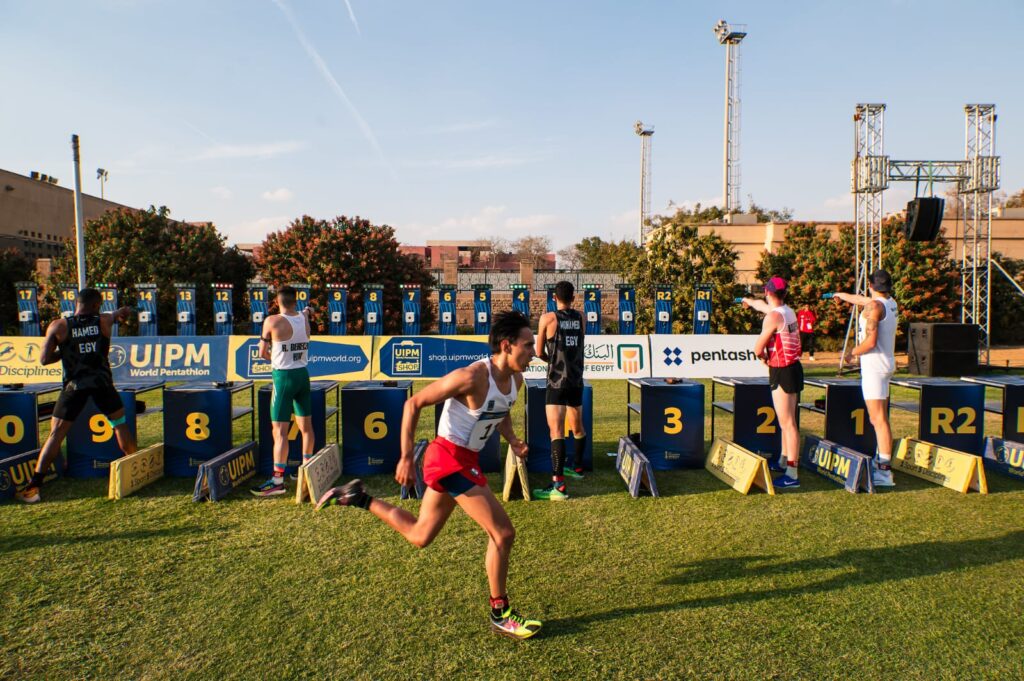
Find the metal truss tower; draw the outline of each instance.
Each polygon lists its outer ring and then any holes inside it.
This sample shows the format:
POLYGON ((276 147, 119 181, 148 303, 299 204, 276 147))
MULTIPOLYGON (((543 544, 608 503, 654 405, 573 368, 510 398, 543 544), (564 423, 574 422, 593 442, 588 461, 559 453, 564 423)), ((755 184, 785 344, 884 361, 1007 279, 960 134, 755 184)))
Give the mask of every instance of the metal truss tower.
POLYGON ((723 209, 727 215, 740 210, 740 187, 741 183, 740 160, 740 43, 747 34, 745 25, 730 25, 724 20, 720 20, 713 28, 719 43, 726 47, 726 75, 723 176, 723 209))
POLYGON ((641 121, 637 121, 634 126, 634 130, 641 140, 640 204, 639 219, 639 245, 644 247, 651 228, 649 223, 651 211, 651 139, 654 133, 653 127, 645 127, 641 121))
MULTIPOLYGON (((989 360, 991 289, 991 216, 993 192, 999 188, 999 159, 995 154, 995 106, 990 104, 970 104, 965 106, 966 122, 965 159, 953 161, 891 160, 884 154, 884 104, 857 104, 854 115, 855 151, 851 172, 851 188, 855 198, 856 254, 856 292, 867 295, 867 276, 882 265, 883 244, 882 239, 883 193, 890 183, 901 181, 925 182, 930 186, 936 182, 956 183, 963 208, 964 227, 961 316, 963 323, 977 324, 979 331, 979 353, 986 364, 989 360)), ((853 310, 844 343, 844 357, 850 343, 856 315, 853 310)))

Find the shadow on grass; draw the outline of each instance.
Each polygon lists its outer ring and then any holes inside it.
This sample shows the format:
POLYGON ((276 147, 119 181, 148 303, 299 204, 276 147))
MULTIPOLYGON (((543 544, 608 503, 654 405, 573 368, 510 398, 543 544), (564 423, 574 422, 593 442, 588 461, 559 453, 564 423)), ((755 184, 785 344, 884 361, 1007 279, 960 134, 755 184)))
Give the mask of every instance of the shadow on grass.
POLYGON ((545 622, 545 637, 576 634, 586 629, 587 625, 631 617, 693 609, 728 606, 816 594, 847 588, 853 585, 867 585, 912 579, 991 565, 1024 558, 1024 529, 996 537, 955 541, 931 541, 892 547, 852 549, 826 556, 786 561, 780 556, 748 556, 712 558, 678 566, 683 571, 658 583, 667 586, 690 586, 714 581, 745 580, 739 583, 740 588, 768 576, 782 576, 826 570, 842 570, 841 574, 806 584, 785 588, 741 589, 725 595, 683 600, 668 603, 622 608, 545 622))
POLYGON ((174 537, 191 534, 206 534, 226 532, 226 528, 185 527, 179 526, 104 533, 67 535, 53 534, 35 534, 4 536, 0 538, 0 555, 21 550, 52 546, 68 546, 82 544, 90 544, 114 541, 141 541, 174 537))

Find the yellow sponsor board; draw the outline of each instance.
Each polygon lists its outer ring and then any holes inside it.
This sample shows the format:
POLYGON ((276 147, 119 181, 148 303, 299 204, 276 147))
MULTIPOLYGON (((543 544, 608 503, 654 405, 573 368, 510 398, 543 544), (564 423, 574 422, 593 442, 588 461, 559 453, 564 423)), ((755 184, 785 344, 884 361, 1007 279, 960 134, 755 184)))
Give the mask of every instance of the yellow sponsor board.
POLYGON ((164 476, 164 457, 163 444, 159 443, 115 460, 110 463, 108 499, 121 499, 135 492, 158 479, 164 476))
POLYGON ((60 362, 47 366, 40 365, 40 360, 44 339, 40 337, 0 337, 0 384, 28 384, 62 382, 62 369, 60 362))
POLYGON ((296 503, 301 504, 307 498, 314 503, 335 483, 341 475, 341 462, 338 444, 331 444, 324 447, 299 468, 298 481, 296 492, 296 503))
POLYGON ((521 494, 525 500, 529 501, 531 496, 529 485, 528 473, 525 459, 515 455, 510 446, 507 451, 504 473, 503 498, 505 502, 510 501, 514 494, 521 494))
POLYGON ((748 494, 752 488, 760 488, 771 495, 775 494, 766 459, 728 440, 717 438, 712 445, 707 457, 705 467, 711 474, 742 494, 748 494))
POLYGON ((910 438, 903 438, 900 442, 891 464, 892 468, 929 481, 965 494, 972 490, 987 495, 987 483, 981 458, 982 457, 910 438))

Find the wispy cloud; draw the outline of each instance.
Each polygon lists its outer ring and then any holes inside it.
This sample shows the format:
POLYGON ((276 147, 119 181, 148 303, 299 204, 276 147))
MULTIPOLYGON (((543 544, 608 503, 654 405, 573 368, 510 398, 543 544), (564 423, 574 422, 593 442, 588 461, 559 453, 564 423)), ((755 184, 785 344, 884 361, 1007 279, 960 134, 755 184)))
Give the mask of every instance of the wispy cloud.
POLYGON ((291 200, 294 196, 294 193, 288 188, 283 187, 277 189, 265 191, 260 196, 265 200, 273 202, 283 202, 291 200))
POLYGON ((526 165, 537 162, 545 156, 538 154, 492 154, 477 157, 465 158, 410 160, 403 162, 403 166, 411 168, 425 168, 449 170, 480 169, 526 165))
POLYGON ((208 160, 254 158, 270 158, 295 152, 305 147, 305 143, 297 141, 285 141, 270 143, 233 145, 225 144, 215 145, 206 149, 191 158, 193 160, 208 160))
POLYGON ((470 237, 483 238, 497 234, 505 238, 514 238, 533 235, 551 235, 572 224, 572 220, 552 214, 510 215, 507 205, 487 205, 474 212, 446 218, 436 223, 412 223, 399 227, 405 242, 418 243, 430 238, 448 238, 470 237))
POLYGON ((210 189, 210 192, 216 197, 223 200, 230 200, 233 196, 233 192, 229 188, 222 186, 215 186, 210 189))
POLYGON ((357 34, 361 37, 361 30, 352 7, 350 0, 344 0, 350 19, 356 30, 357 34))
POLYGON ((319 53, 306 36, 298 24, 289 6, 282 0, 272 0, 284 15, 297 39, 323 78, 334 93, 347 108, 357 124, 365 138, 373 148, 384 165, 389 168, 394 176, 394 170, 386 159, 373 131, 339 83, 319 53))
POLYGON ((270 216, 247 221, 226 225, 224 231, 230 236, 233 243, 262 242, 270 232, 282 230, 290 223, 293 218, 288 216, 270 216))

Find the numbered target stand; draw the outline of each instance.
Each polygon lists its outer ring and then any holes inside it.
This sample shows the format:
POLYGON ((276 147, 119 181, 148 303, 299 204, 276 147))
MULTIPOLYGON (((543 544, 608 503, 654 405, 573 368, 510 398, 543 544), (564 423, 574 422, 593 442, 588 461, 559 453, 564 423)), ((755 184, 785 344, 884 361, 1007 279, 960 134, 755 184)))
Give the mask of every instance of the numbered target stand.
MULTIPOLYGON (((339 385, 337 381, 311 381, 310 386, 310 397, 314 435, 314 451, 318 451, 326 445, 328 420, 334 419, 334 442, 339 440, 339 407, 328 405, 328 393, 334 392, 334 405, 339 404, 339 385)), ((271 400, 273 393, 273 385, 265 384, 259 390, 257 395, 258 415, 258 452, 257 473, 269 475, 273 472, 274 463, 273 452, 274 445, 271 417, 271 400)), ((302 463, 302 436, 293 413, 289 425, 287 470, 294 473, 302 463)))
POLYGON ((835 378, 809 377, 805 380, 805 386, 825 389, 825 399, 823 407, 819 402, 800 403, 799 409, 824 416, 824 440, 831 442, 845 449, 868 455, 876 451, 876 438, 868 417, 859 378, 835 378))
POLYGON ((348 287, 344 284, 328 283, 327 288, 329 320, 329 332, 331 336, 347 335, 347 317, 348 287))
POLYGON ((213 502, 223 499, 256 474, 256 442, 249 441, 200 464, 197 471, 193 497, 194 502, 206 500, 213 502))
POLYGON ((987 438, 984 459, 986 466, 1019 481, 1024 481, 1024 443, 993 437, 987 438))
POLYGON ((616 458, 616 469, 626 485, 628 491, 632 497, 637 498, 645 493, 655 497, 659 496, 653 469, 650 462, 641 450, 631 438, 625 436, 620 438, 616 458))
POLYGON ((136 283, 137 300, 136 304, 137 312, 137 318, 140 336, 150 337, 159 335, 157 310, 158 302, 158 294, 157 285, 153 283, 136 283))
POLYGON ((634 418, 639 417, 639 438, 632 438, 650 462, 653 470, 676 470, 686 468, 699 468, 704 466, 704 385, 698 382, 678 379, 645 378, 641 379, 629 379, 627 383, 627 429, 632 435, 634 418), (632 400, 638 390, 638 401, 632 400))
MULTIPOLYGON (((492 473, 501 471, 502 467, 500 459, 500 443, 501 437, 496 427, 490 429, 486 442, 478 453, 480 470, 485 473, 492 473)), ((442 413, 443 413, 444 403, 438 403, 434 409, 434 414, 435 436, 437 435, 437 431, 442 413)))
POLYGON ((40 396, 51 395, 55 398, 62 388, 61 383, 45 383, 25 385, 0 385, 0 459, 39 449, 41 445, 39 434, 38 423, 51 417, 54 402, 40 403, 40 396))
POLYGON ((487 335, 490 331, 492 314, 491 303, 491 296, 492 284, 473 284, 474 316, 474 334, 479 335, 487 335))
POLYGON ((298 467, 296 494, 295 502, 300 505, 307 499, 315 504, 326 491, 331 488, 341 475, 341 467, 340 450, 338 444, 334 443, 322 448, 307 461, 298 467))
POLYGON ((733 415, 732 442, 761 456, 770 460, 779 457, 781 453, 781 430, 774 407, 768 377, 735 378, 731 377, 713 377, 712 382, 712 398, 711 421, 712 438, 716 437, 715 422, 716 411, 722 411, 733 415), (722 386, 733 389, 733 401, 717 400, 716 389, 722 386))
POLYGON ((919 390, 919 402, 890 401, 892 407, 918 413, 918 439, 946 449, 975 454, 984 453, 985 386, 946 378, 910 378, 893 380, 892 385, 919 390))
POLYGON ((509 286, 512 292, 512 309, 521 313, 528 318, 531 318, 530 299, 530 287, 526 284, 516 283, 509 286))
POLYGON ((454 285, 446 284, 438 287, 438 322, 440 335, 456 335, 457 331, 457 291, 454 285))
POLYGON ((588 336, 599 335, 603 332, 601 326, 602 320, 602 297, 601 284, 585 283, 582 285, 584 301, 585 333, 588 336))
POLYGON ((384 290, 382 285, 367 283, 363 287, 364 323, 364 335, 375 336, 383 335, 384 310, 383 305, 384 290))
POLYGON ((178 336, 196 336, 196 291, 195 284, 190 282, 174 283, 176 291, 176 332, 178 336))
POLYGON ((618 292, 618 333, 624 335, 631 335, 635 334, 635 288, 632 284, 624 283, 620 283, 615 285, 618 292))
POLYGON ((421 286, 413 284, 401 284, 400 288, 402 299, 402 335, 413 336, 420 335, 421 301, 421 286))
MULTIPOLYGON (((101 296, 101 313, 114 313, 119 307, 119 297, 117 284, 113 283, 100 283, 93 286, 98 290, 101 296)), ((119 324, 115 322, 111 328, 111 336, 116 337, 120 335, 119 330, 119 324)))
POLYGON ((807 435, 801 448, 800 467, 810 470, 842 486, 851 493, 865 492, 870 493, 875 492, 871 474, 870 458, 861 453, 828 440, 807 435))
POLYGON ((771 495, 775 495, 774 487, 766 459, 737 444, 722 438, 715 438, 706 458, 705 469, 715 477, 742 494, 747 495, 753 490, 760 489, 771 495))
MULTIPOLYGON (((233 425, 236 420, 248 417, 250 429, 249 440, 255 440, 254 385, 252 381, 237 381, 223 384, 203 383, 188 383, 164 389, 164 441, 165 473, 172 477, 196 477, 202 464, 233 449, 233 425), (233 405, 235 395, 245 396, 249 397, 243 405, 233 405)), ((256 447, 253 441, 253 471, 255 471, 256 447)))
POLYGON ((213 303, 214 335, 231 335, 233 331, 233 285, 229 283, 211 283, 213 303))
MULTIPOLYGON (((100 412, 90 397, 81 415, 74 421, 66 439, 66 449, 68 460, 68 477, 77 478, 109 477, 112 462, 124 456, 108 418, 100 412)), ((160 413, 160 408, 146 406, 140 398, 147 393, 165 390, 163 380, 145 383, 127 383, 116 386, 124 407, 125 424, 134 438, 137 438, 137 422, 139 418, 160 413)))
POLYGON ((22 336, 42 336, 38 303, 38 287, 34 282, 24 281, 15 282, 17 297, 19 330, 22 336))
POLYGON ((979 456, 911 438, 905 438, 900 440, 891 463, 893 469, 921 478, 942 486, 965 494, 972 490, 984 494, 988 493, 985 473, 981 457, 979 456))
POLYGON ((401 485, 400 496, 401 499, 422 499, 425 493, 426 487, 423 474, 423 458, 426 450, 429 444, 427 440, 423 439, 415 442, 414 453, 414 461, 415 481, 411 488, 405 485, 401 485))
MULTIPOLYGON (((547 422, 545 401, 546 379, 525 379, 526 408, 525 413, 525 429, 526 441, 529 447, 526 464, 528 471, 552 474, 551 447, 550 429, 547 422)), ((593 471, 593 465, 593 386, 589 381, 585 381, 583 395, 583 423, 587 436, 585 450, 582 454, 582 468, 587 471, 593 471)), ((565 438, 566 458, 566 466, 580 464, 574 438, 566 420, 562 431, 565 438)))
POLYGON ((411 396, 412 381, 357 381, 349 383, 341 388, 342 414, 342 470, 346 476, 357 476, 394 473, 401 453, 401 426, 405 401, 411 396))
POLYGON ((248 281, 248 292, 250 313, 251 331, 252 335, 262 336, 262 325, 268 313, 268 290, 266 284, 256 281, 248 281))

